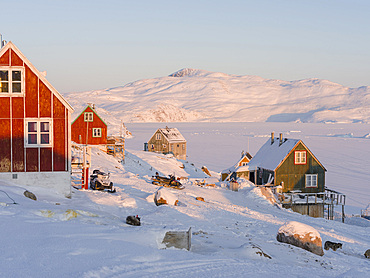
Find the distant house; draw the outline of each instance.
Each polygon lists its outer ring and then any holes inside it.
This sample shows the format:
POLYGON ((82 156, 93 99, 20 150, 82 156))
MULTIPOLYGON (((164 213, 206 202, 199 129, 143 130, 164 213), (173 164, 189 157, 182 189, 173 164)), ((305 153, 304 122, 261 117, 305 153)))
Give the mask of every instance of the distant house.
POLYGON ((248 164, 250 173, 250 180, 258 185, 267 184, 281 185, 283 193, 287 192, 298 191, 305 193, 325 192, 325 174, 326 170, 320 162, 301 140, 293 139, 284 139, 280 133, 280 139, 274 140, 274 132, 271 137, 260 149, 248 164))
POLYGON ((148 142, 144 144, 144 150, 152 152, 156 152, 165 154, 172 153, 176 158, 184 160, 186 159, 186 140, 182 135, 177 128, 171 128, 165 127, 167 128, 159 128, 153 135, 148 142))
POLYGON ((229 180, 230 176, 234 173, 236 174, 236 177, 243 177, 247 179, 249 179, 249 169, 248 164, 252 158, 252 157, 247 151, 246 153, 242 152, 242 156, 241 157, 237 163, 231 167, 222 171, 221 174, 221 179, 222 181, 227 180, 229 180))
POLYGON ((54 189, 66 196, 70 196, 71 144, 71 131, 70 127, 72 107, 47 80, 44 74, 40 73, 12 42, 8 42, 0 51, 0 179, 7 180, 25 186, 31 185, 54 189))
POLYGON ((94 145, 107 144, 107 125, 99 116, 95 110, 94 104, 93 106, 88 105, 77 117, 72 123, 72 129, 71 127, 72 137, 72 141, 79 144, 94 145))

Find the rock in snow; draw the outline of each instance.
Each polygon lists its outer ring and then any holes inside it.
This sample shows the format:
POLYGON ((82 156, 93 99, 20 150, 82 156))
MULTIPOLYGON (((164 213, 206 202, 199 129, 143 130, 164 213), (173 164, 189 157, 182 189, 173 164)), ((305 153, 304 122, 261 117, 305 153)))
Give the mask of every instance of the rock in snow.
POLYGON ((324 253, 322 247, 322 240, 320 234, 312 227, 308 225, 294 221, 292 221, 283 225, 279 230, 277 236, 277 240, 280 242, 291 244, 321 256, 325 254, 324 253))
POLYGON ((156 191, 154 198, 154 201, 157 206, 165 204, 172 205, 176 206, 178 204, 178 200, 176 196, 167 189, 163 187, 156 191))

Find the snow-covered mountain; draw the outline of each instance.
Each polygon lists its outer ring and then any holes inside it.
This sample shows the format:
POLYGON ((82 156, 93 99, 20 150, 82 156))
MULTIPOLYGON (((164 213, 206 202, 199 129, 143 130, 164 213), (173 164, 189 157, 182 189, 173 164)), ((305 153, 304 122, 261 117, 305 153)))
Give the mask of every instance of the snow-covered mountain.
POLYGON ((151 79, 145 79, 136 81, 123 86, 109 89, 65 94, 70 103, 75 107, 76 113, 80 112, 87 102, 94 103, 101 115, 113 124, 120 121, 129 122, 251 122, 343 122, 349 123, 358 122, 370 123, 370 87, 349 88, 329 81, 314 78, 294 81, 287 81, 267 79, 256 76, 240 76, 194 69, 183 69, 168 76, 151 79))

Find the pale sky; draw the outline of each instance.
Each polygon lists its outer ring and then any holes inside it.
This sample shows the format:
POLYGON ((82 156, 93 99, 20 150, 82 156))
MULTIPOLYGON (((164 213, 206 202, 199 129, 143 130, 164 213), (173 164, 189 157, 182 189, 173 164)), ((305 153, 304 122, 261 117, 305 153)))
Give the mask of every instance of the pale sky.
POLYGON ((0 0, 0 32, 5 40, 13 42, 40 71, 47 71, 47 79, 60 92, 84 91, 122 86, 135 80, 165 76, 183 68, 193 68, 239 75, 256 75, 264 78, 279 79, 288 81, 309 78, 326 79, 349 87, 370 86, 370 0, 239 0, 211 1, 193 0, 184 1, 166 0, 121 0, 0 0))

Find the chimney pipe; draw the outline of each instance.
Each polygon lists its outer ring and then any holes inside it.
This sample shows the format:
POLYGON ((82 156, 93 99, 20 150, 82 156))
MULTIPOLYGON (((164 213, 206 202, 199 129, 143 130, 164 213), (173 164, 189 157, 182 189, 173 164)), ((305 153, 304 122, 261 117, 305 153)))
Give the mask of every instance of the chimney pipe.
POLYGON ((274 132, 271 132, 271 146, 274 142, 274 132))
POLYGON ((2 38, 2 34, 0 34, 0 49, 2 49, 4 45, 3 42, 2 38))
POLYGON ((283 135, 281 132, 279 135, 279 147, 283 142, 283 135))

